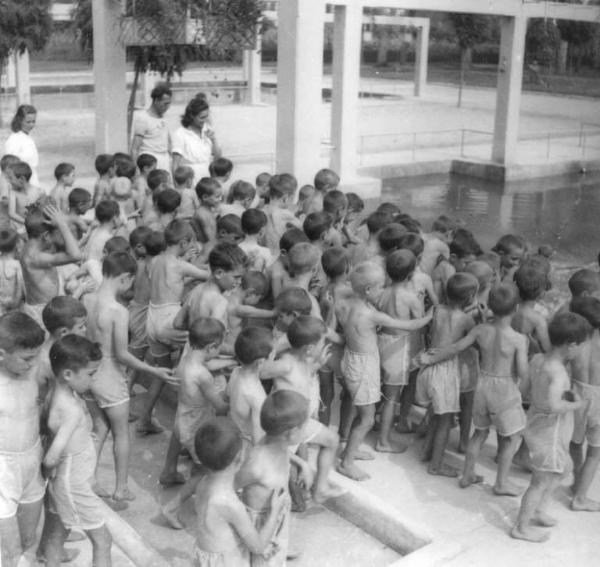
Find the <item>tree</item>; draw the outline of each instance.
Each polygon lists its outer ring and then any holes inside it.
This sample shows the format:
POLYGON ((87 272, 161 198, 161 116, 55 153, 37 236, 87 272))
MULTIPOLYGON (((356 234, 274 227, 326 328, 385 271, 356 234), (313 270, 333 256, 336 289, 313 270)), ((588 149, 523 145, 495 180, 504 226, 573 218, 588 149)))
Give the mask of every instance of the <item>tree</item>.
POLYGON ((525 58, 527 62, 537 61, 540 65, 548 67, 555 63, 560 45, 561 37, 560 32, 556 24, 553 20, 545 19, 533 19, 529 21, 526 38, 526 51, 525 58))
MULTIPOLYGON (((6 64, 9 56, 14 52, 22 53, 28 50, 33 52, 43 50, 49 38, 52 28, 52 19, 50 13, 51 0, 0 0, 0 75, 6 64)), ((3 121, 0 115, 0 126, 3 121)))
MULTIPOLYGON (((561 39, 568 43, 568 69, 572 72, 579 72, 582 62, 587 49, 592 45, 597 28, 597 24, 585 22, 562 20, 558 20, 557 25, 560 32, 561 39)), ((583 4, 588 2, 576 1, 570 0, 565 3, 583 4)))
POLYGON ((472 55, 472 48, 488 39, 491 34, 491 19, 486 16, 471 14, 459 14, 452 13, 448 16, 454 28, 461 55, 459 93, 457 106, 460 107, 462 103, 462 94, 467 70, 470 68, 472 55))

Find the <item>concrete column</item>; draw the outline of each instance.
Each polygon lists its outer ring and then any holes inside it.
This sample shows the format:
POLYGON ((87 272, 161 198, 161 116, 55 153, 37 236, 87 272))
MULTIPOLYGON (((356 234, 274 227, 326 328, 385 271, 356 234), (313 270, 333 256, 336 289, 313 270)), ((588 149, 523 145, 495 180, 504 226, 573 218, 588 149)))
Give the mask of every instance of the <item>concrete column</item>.
POLYGON ((320 167, 320 155, 324 22, 324 5, 310 0, 286 0, 278 3, 278 67, 276 149, 277 172, 291 172, 298 178, 300 185, 311 182, 320 167))
POLYGON ((254 105, 260 104, 261 100, 261 35, 257 32, 256 47, 254 50, 244 50, 244 77, 247 87, 247 104, 254 105))
POLYGON ((127 151, 128 146, 127 133, 127 99, 125 47, 119 37, 119 20, 121 13, 121 2, 117 0, 95 0, 92 4, 92 9, 94 32, 94 69, 96 120, 96 153, 113 153, 117 151, 127 151))
POLYGON ((6 62, 5 70, 6 76, 6 88, 16 88, 16 76, 15 57, 13 53, 12 53, 7 57, 6 62))
POLYGON ((360 3, 334 6, 334 27, 333 50, 332 83, 331 136, 333 148, 330 167, 339 174, 342 180, 356 178, 356 172, 358 141, 360 70, 360 55, 362 36, 363 11, 360 3))
POLYGON ((30 74, 29 53, 27 49, 23 53, 15 52, 15 69, 16 85, 17 105, 31 104, 30 74))
POLYGON ((517 149, 520 105, 521 98, 527 17, 521 16, 517 17, 501 17, 501 40, 499 62, 495 120, 492 154, 492 160, 498 163, 507 164, 514 160, 517 149))
POLYGON ((426 86, 427 81, 428 63, 429 38, 430 32, 430 25, 428 20, 423 25, 417 28, 417 35, 415 49, 415 63, 414 96, 418 97, 422 95, 426 86))

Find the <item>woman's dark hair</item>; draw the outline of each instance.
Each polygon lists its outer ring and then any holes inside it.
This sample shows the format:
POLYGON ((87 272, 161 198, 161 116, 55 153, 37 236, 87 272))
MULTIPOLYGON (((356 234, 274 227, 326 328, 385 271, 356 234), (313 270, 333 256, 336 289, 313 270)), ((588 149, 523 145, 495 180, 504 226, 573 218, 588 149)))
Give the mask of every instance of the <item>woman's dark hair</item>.
POLYGON ((195 96, 187 105, 185 111, 181 119, 181 125, 186 128, 187 128, 192 124, 195 117, 202 112, 209 110, 209 105, 205 97, 195 96))
POLYGON ((17 132, 21 131, 23 121, 28 114, 37 114, 37 111, 35 107, 31 105, 20 105, 17 109, 16 113, 11 122, 11 129, 13 132, 17 132))

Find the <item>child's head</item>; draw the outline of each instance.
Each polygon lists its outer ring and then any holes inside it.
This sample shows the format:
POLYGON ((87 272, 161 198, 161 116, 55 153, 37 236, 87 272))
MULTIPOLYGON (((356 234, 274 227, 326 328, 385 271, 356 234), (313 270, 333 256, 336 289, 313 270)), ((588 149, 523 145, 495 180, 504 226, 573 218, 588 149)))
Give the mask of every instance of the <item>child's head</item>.
POLYGON ((75 166, 72 164, 63 162, 57 165, 54 171, 54 175, 57 182, 63 184, 68 187, 72 186, 74 182, 75 176, 75 166))
POLYGON ((369 234, 374 237, 378 236, 381 231, 388 225, 392 222, 392 215, 387 212, 383 211, 375 211, 368 216, 366 222, 369 234))
POLYGON ((393 221, 400 224, 405 227, 408 233, 413 233, 418 236, 421 232, 421 223, 407 214, 403 214, 395 217, 393 221))
POLYGON ((147 238, 152 234, 152 230, 148 227, 144 226, 140 226, 135 228, 129 235, 129 245, 133 253, 136 258, 144 258, 147 254, 145 243, 147 238))
POLYGON ((550 261, 552 259, 555 253, 554 249, 549 245, 544 244, 539 246, 538 251, 538 255, 546 258, 550 261))
POLYGON ((275 309, 277 313, 277 326, 281 331, 286 331, 293 320, 299 316, 304 315, 310 315, 312 308, 312 303, 307 291, 301 288, 291 287, 282 291, 275 299, 275 309))
POLYGON ((337 189, 339 185, 340 179, 338 175, 334 171, 330 169, 324 168, 317 172, 314 179, 314 186, 317 191, 326 192, 337 189))
POLYGON ((302 441, 302 437, 304 432, 304 427, 307 422, 309 415, 309 404, 307 398, 295 391, 282 389, 271 393, 266 399, 261 409, 260 418, 261 427, 269 437, 284 437, 291 446, 302 441))
POLYGON ((132 189, 132 181, 128 177, 122 176, 118 176, 112 181, 111 192, 111 198, 118 202, 122 202, 127 201, 132 198, 133 194, 132 189))
POLYGON ((190 324, 189 331, 189 341, 190 347, 194 350, 204 350, 207 359, 217 356, 225 335, 226 330, 224 325, 220 320, 210 317, 201 317, 196 319, 190 324))
POLYGON ((334 189, 326 193, 323 198, 323 211, 330 214, 332 216, 334 224, 336 224, 343 221, 346 215, 348 204, 347 196, 341 191, 334 189))
POLYGON ((86 190, 79 187, 75 187, 69 192, 68 201, 69 210, 78 215, 83 215, 92 206, 92 195, 86 190))
POLYGON ((18 233, 14 229, 10 228, 6 228, 1 230, 0 231, 0 254, 9 254, 15 252, 19 239, 18 233))
POLYGON ((275 200, 280 201, 285 204, 292 201, 297 188, 297 180, 290 174, 275 174, 269 181, 269 199, 273 201, 275 200))
POLYGON ((433 222, 431 231, 441 234, 442 240, 448 243, 452 240, 453 234, 457 227, 457 224, 451 219, 445 215, 441 215, 433 222))
POLYGON ((457 272, 448 279, 446 286, 446 294, 449 305, 462 309, 466 307, 472 303, 478 291, 478 282, 476 277, 469 273, 463 272, 457 272))
POLYGON ((170 178, 168 171, 160 169, 154 169, 149 172, 146 180, 148 187, 152 193, 161 190, 166 189, 168 186, 170 178))
POLYGON ((589 296, 596 296, 600 294, 600 277, 598 273, 588 269, 581 269, 574 273, 568 280, 568 286, 571 293, 572 297, 589 296))
POLYGON ((133 284, 137 268, 136 262, 131 255, 125 252, 114 252, 109 254, 104 258, 102 266, 102 275, 105 280, 115 280, 116 291, 122 293, 129 290, 133 284))
MULTIPOLYGON (((149 257, 154 257, 163 252, 167 246, 165 235, 165 233, 161 231, 151 231, 149 235, 144 240, 144 245, 146 253, 149 257)), ((189 246, 193 237, 193 230, 190 237, 189 231, 185 225, 189 228, 189 223, 184 223, 180 231, 173 230, 170 235, 171 239, 178 238, 181 234, 186 235, 175 244, 181 243, 180 248, 186 250, 189 246)))
POLYGON ((97 221, 101 224, 111 224, 115 225, 118 218, 120 214, 120 210, 119 206, 117 202, 113 200, 102 200, 96 205, 95 210, 95 214, 97 221))
POLYGON ((205 177, 200 179, 196 185, 195 190, 200 203, 207 207, 212 208, 218 207, 223 199, 223 192, 220 183, 215 179, 209 177, 205 177))
POLYGON ((47 303, 42 312, 42 321, 48 332, 54 337, 61 337, 70 334, 85 336, 87 328, 86 323, 87 311, 83 304, 76 299, 70 296, 56 296, 47 303))
POLYGON ((386 213, 393 217, 401 214, 402 212, 400 208, 396 204, 389 202, 383 202, 378 206, 377 211, 386 213))
POLYGON ((0 366, 9 373, 18 376, 22 376, 29 372, 33 366, 41 345, 44 341, 44 331, 34 319, 24 313, 13 311, 0 317, 0 366))
POLYGON ((243 329, 239 333, 234 345, 235 356, 242 365, 249 365, 261 360, 268 358, 271 352, 273 344, 273 336, 271 331, 263 327, 255 327, 251 326, 243 329))
POLYGON ((514 275, 514 281, 519 291, 520 297, 522 301, 534 301, 540 299, 547 289, 548 280, 546 275, 543 271, 528 263, 523 263, 517 270, 514 275))
POLYGON ((385 282, 385 273, 382 267, 378 264, 370 262, 363 262, 355 267, 350 274, 350 282, 354 293, 363 299, 371 303, 375 303, 380 298, 385 282))
POLYGON ((176 212, 181 203, 181 197, 179 193, 173 189, 168 188, 159 192, 156 198, 156 208, 160 214, 168 214, 176 212))
POLYGON ((261 235, 264 231, 267 224, 267 216, 261 209, 248 209, 241 215, 241 227, 244 234, 250 236, 261 235))
POLYGON ((509 234, 501 237, 492 249, 493 251, 498 253, 501 257, 501 268, 510 269, 520 265, 525 255, 526 249, 526 242, 520 237, 515 235, 509 234))
POLYGON ((499 254, 493 251, 489 251, 479 255, 478 258, 479 261, 487 263, 493 271, 495 275, 499 273, 501 265, 501 258, 499 254))
POLYGON ((3 173, 7 172, 8 168, 17 163, 21 161, 18 157, 11 154, 4 154, 0 159, 0 172, 3 173))
POLYGON ((212 161, 209 166, 209 173, 212 178, 220 178, 225 180, 229 179, 230 176, 233 169, 233 164, 228 158, 221 157, 212 161))
POLYGON ((226 291, 234 288, 240 285, 247 258, 245 254, 241 248, 235 244, 221 243, 213 248, 209 255, 208 260, 212 276, 221 290, 226 291))
POLYGON ((102 357, 102 351, 100 345, 91 341, 85 337, 75 334, 68 334, 55 341, 48 352, 52 371, 59 383, 67 384, 71 389, 80 394, 87 392, 92 385, 102 357))
POLYGON ((115 160, 113 154, 99 154, 95 159, 95 168, 99 175, 102 176, 106 175, 110 177, 114 176, 115 170, 115 160))
POLYGON ((32 176, 32 169, 27 163, 20 161, 10 166, 7 171, 12 187, 16 190, 22 191, 26 189, 32 176))
POLYGON ((54 228, 52 224, 48 220, 44 213, 41 209, 36 207, 28 211, 25 217, 25 227, 27 235, 29 239, 44 239, 50 241, 54 228))
POLYGON ((183 219, 174 219, 169 223, 165 229, 164 234, 165 243, 167 247, 177 247, 176 252, 176 256, 182 256, 189 248, 195 237, 195 234, 189 222, 183 219))
POLYGON ((130 155, 126 154, 115 154, 115 163, 116 169, 115 173, 116 177, 123 177, 128 179, 131 181, 135 176, 137 170, 135 162, 130 155))
POLYGON ((327 329, 323 321, 315 317, 309 316, 298 316, 289 326, 287 332, 287 337, 291 347, 297 350, 301 350, 307 356, 316 349, 322 348, 325 340, 327 329))
POLYGON ((589 322, 593 329, 600 329, 600 299, 589 296, 580 296, 572 299, 570 306, 570 311, 584 317, 589 322))
POLYGON ((303 223, 303 229, 309 240, 314 243, 321 244, 326 247, 329 246, 341 245, 338 238, 334 237, 337 231, 333 230, 333 216, 326 212, 322 211, 320 212, 314 212, 307 215, 303 223))
POLYGON ((314 273, 318 265, 320 257, 319 249, 314 245, 307 243, 298 243, 289 250, 288 257, 288 265, 289 273, 295 277, 304 275, 310 273, 314 273))
POLYGON ((449 244, 450 252, 453 257, 454 264, 457 271, 462 271, 469 263, 477 258, 482 252, 482 251, 472 232, 464 228, 458 228, 454 231, 452 240, 449 244))
POLYGON ((232 214, 228 214, 219 218, 216 223, 217 237, 218 241, 222 243, 236 244, 242 241, 245 235, 242 229, 241 219, 238 215, 232 214))
POLYGON ((399 249, 410 250, 418 260, 423 253, 424 247, 424 240, 417 233, 409 232, 400 237, 398 241, 399 249))
POLYGON ((364 201, 355 193, 349 191, 346 195, 348 205, 345 220, 346 223, 351 223, 361 214, 365 207, 364 201))
POLYGON ((255 305, 265 298, 269 290, 269 281, 265 274, 258 271, 252 270, 244 273, 241 282, 241 287, 244 293, 243 296, 243 304, 248 305, 255 305))
POLYGON ((511 315, 516 311, 519 301, 519 292, 516 286, 513 283, 503 282, 493 288, 490 292, 488 302, 488 306, 495 316, 502 317, 511 315))
POLYGON ((183 165, 179 165, 173 173, 173 177, 176 187, 181 188, 191 188, 193 184, 194 176, 194 170, 189 166, 183 165))
POLYGON ((237 469, 242 463, 243 445, 242 435, 239 428, 229 417, 217 416, 203 423, 197 431, 194 440, 194 450, 202 465, 212 472, 220 472, 233 465, 237 469))
POLYGON ((103 255, 105 256, 113 252, 120 252, 131 253, 131 249, 128 240, 121 236, 114 236, 109 239, 106 242, 103 249, 103 255))
POLYGON ((298 193, 298 209, 305 213, 304 207, 309 200, 313 197, 315 193, 315 189, 313 185, 306 184, 301 187, 298 193))
POLYGON ((262 191, 263 192, 268 190, 269 182, 272 176, 269 172, 262 172, 257 175, 255 182, 256 187, 260 195, 262 191))
POLYGON ((566 356, 567 360, 574 358, 577 353, 577 347, 587 340, 592 333, 592 326, 585 317, 576 313, 571 313, 567 312, 556 315, 548 325, 548 333, 551 344, 555 348, 566 347, 566 356))
POLYGON ((471 262, 465 267, 464 272, 469 273, 476 277, 478 281, 478 285, 479 293, 481 293, 489 288, 494 281, 495 273, 491 266, 485 261, 476 260, 476 261, 471 262))
POLYGON ((411 278, 415 271, 417 261, 414 253, 407 249, 400 249, 389 254, 386 259, 386 271, 393 283, 399 283, 407 280, 411 278))
POLYGON ((309 240, 304 231, 296 227, 292 227, 284 232, 280 239, 279 244, 280 251, 281 255, 286 257, 290 249, 295 245, 299 243, 308 243, 309 240))
POLYGON ((400 248, 400 243, 402 238, 407 232, 406 228, 402 225, 397 223, 391 223, 386 226, 379 232, 378 239, 380 248, 383 253, 386 254, 400 248))
POLYGON ((242 180, 238 180, 231 184, 228 200, 230 203, 239 202, 244 208, 248 209, 252 203, 256 195, 256 188, 251 184, 242 180))
POLYGON ((146 175, 157 167, 157 160, 155 156, 146 153, 142 153, 137 157, 136 163, 137 167, 142 175, 146 175))
POLYGON ((325 250, 321 256, 321 265, 326 276, 331 280, 347 275, 350 269, 350 255, 346 248, 340 247, 333 247, 325 250))

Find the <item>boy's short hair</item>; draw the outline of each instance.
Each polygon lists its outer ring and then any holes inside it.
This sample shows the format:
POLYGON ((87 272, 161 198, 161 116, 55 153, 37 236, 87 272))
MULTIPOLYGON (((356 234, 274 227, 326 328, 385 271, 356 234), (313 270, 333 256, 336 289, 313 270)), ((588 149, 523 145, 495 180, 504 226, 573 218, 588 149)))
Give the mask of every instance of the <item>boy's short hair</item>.
POLYGON ((68 205, 70 209, 74 208, 82 203, 87 202, 91 202, 92 198, 91 194, 86 190, 80 187, 74 187, 70 192, 68 196, 68 205))
POLYGON ((201 200, 205 197, 209 197, 212 196, 221 190, 221 185, 216 179, 208 177, 203 177, 197 182, 195 189, 196 194, 199 200, 201 200))
POLYGON ((368 216, 366 222, 367 227, 370 234, 373 235, 379 232, 392 222, 392 215, 385 211, 375 211, 368 216))
POLYGON ((363 211, 365 207, 364 201, 354 192, 348 192, 346 194, 348 206, 348 211, 351 212, 359 213, 363 211))
POLYGON ((218 269, 228 272, 244 267, 247 259, 245 253, 238 245, 226 243, 219 243, 211 251, 208 258, 208 261, 210 269, 213 273, 218 269))
POLYGON ((115 154, 116 177, 124 177, 132 180, 135 176, 137 170, 135 162, 131 156, 127 154, 115 154))
POLYGON ((28 211, 25 217, 25 227, 28 238, 38 238, 45 233, 52 232, 54 229, 53 225, 49 222, 41 209, 36 207, 28 211))
POLYGON ((580 344, 587 340, 592 333, 592 326, 585 317, 576 313, 571 313, 567 312, 556 315, 548 325, 548 333, 551 344, 555 347, 572 344, 580 344))
POLYGON ((255 186, 268 186, 270 180, 272 176, 270 173, 266 172, 262 172, 257 175, 255 182, 255 186))
POLYGON ((256 194, 256 189, 252 184, 247 182, 243 180, 238 180, 231 184, 229 192, 229 198, 230 202, 248 200, 252 201, 256 194))
POLYGON ((397 216, 393 221, 402 225, 407 229, 408 233, 413 233, 418 236, 421 231, 421 223, 407 214, 403 214, 397 216))
POLYGON ((267 435, 274 436, 279 436, 294 428, 299 427, 305 423, 309 415, 309 403, 307 398, 295 391, 283 389, 270 393, 267 397, 261 409, 260 418, 261 427, 267 435))
POLYGON ((120 215, 120 210, 119 206, 117 202, 113 200, 102 200, 96 205, 95 210, 95 215, 97 220, 101 223, 105 223, 110 221, 120 215))
POLYGON ((291 248, 288 253, 289 269, 291 275, 296 276, 304 274, 314 269, 318 264, 320 257, 319 249, 315 246, 309 243, 298 243, 291 248))
POLYGON ((273 335, 271 331, 263 327, 258 327, 250 326, 241 330, 236 339, 234 346, 234 350, 236 357, 241 364, 247 365, 263 358, 267 358, 271 352, 273 344, 273 335))
POLYGON ((476 277, 470 273, 462 272, 458 272, 451 276, 446 283, 446 294, 449 304, 461 307, 466 307, 473 299, 478 290, 479 285, 476 277))
POLYGON ((70 163, 61 162, 55 167, 54 174, 56 181, 60 181, 62 177, 70 174, 75 171, 75 166, 70 163))
POLYGON ((451 219, 445 215, 440 215, 437 219, 433 221, 432 226, 432 232, 436 232, 445 233, 456 230, 457 226, 456 222, 451 219))
POLYGON ((189 342, 191 347, 197 349, 202 349, 212 344, 222 344, 226 332, 225 325, 218 319, 210 317, 201 317, 196 319, 190 324, 189 331, 189 342))
POLYGON ((143 153, 138 156, 136 162, 137 168, 142 172, 145 168, 149 168, 157 166, 157 160, 155 156, 147 153, 143 153))
POLYGON ((156 198, 156 207, 160 214, 166 214, 175 212, 181 203, 181 196, 177 191, 173 189, 168 188, 159 192, 156 198))
POLYGON ((350 282, 354 292, 362 296, 364 294, 366 287, 375 283, 381 280, 385 281, 385 273, 383 269, 380 265, 373 262, 362 262, 353 269, 350 275, 350 282))
POLYGON ((526 250, 526 243, 520 236, 509 234, 502 236, 497 242, 495 246, 491 250, 500 254, 508 254, 514 249, 519 249, 526 250))
POLYGON ((378 239, 380 247, 382 252, 389 252, 394 250, 400 248, 400 243, 402 238, 407 232, 406 228, 402 225, 397 223, 391 223, 386 226, 379 232, 378 239))
POLYGON ((301 315, 310 315, 312 308, 312 303, 309 295, 307 291, 298 287, 291 287, 282 291, 275 299, 275 309, 281 313, 289 314, 295 312, 301 315))
POLYGON ((389 202, 383 202, 378 206, 377 211, 386 213, 392 216, 398 215, 402 214, 400 207, 393 203, 389 202))
MULTIPOLYGON (((161 231, 150 231, 150 234, 145 238, 144 243, 146 250, 147 255, 152 257, 156 256, 165 250, 167 246, 167 243, 165 237, 165 233, 161 231)), ((175 242, 176 245, 179 241, 175 242)))
POLYGON ((519 302, 519 292, 516 286, 513 283, 503 282, 495 286, 490 292, 488 300, 488 306, 495 316, 507 316, 514 312, 519 302))
POLYGON ((460 259, 462 259, 470 255, 479 256, 482 252, 481 248, 474 236, 472 232, 464 228, 459 228, 454 231, 452 240, 449 245, 450 252, 460 259))
POLYGON ((301 202, 306 200, 310 198, 314 195, 315 191, 315 189, 312 185, 306 184, 301 187, 298 193, 298 201, 301 202))
POLYGON ((242 450, 243 446, 242 435, 240 429, 230 418, 223 416, 217 416, 203 423, 197 431, 194 440, 194 451, 204 467, 214 472, 222 471, 234 462, 242 450))
POLYGON ((409 276, 413 274, 416 268, 416 256, 410 249, 402 248, 391 253, 386 259, 386 271, 392 282, 397 283, 405 281, 409 276))
POLYGON ((33 349, 41 346, 44 341, 45 337, 44 331, 34 319, 24 313, 16 311, 12 311, 0 317, 0 348, 6 352, 10 353, 17 349, 33 349))
POLYGON ((323 191, 327 189, 337 189, 340 182, 340 178, 338 174, 332 170, 327 168, 323 168, 316 173, 314 180, 314 186, 317 191, 323 191))
POLYGON ((222 233, 228 234, 232 235, 237 238, 242 239, 245 235, 242 229, 241 219, 238 215, 231 213, 223 216, 218 219, 216 224, 217 234, 222 233))
POLYGON ((545 257, 549 260, 553 257, 554 253, 554 250, 552 246, 545 244, 543 244, 538 247, 538 251, 537 254, 541 256, 545 257))
POLYGON ((243 232, 247 235, 257 235, 267 224, 267 215, 260 209, 251 208, 244 211, 241 217, 241 227, 243 232))
POLYGON ((160 186, 168 184, 170 179, 168 171, 161 169, 154 169, 148 173, 147 179, 146 181, 149 189, 153 192, 157 190, 160 186))
POLYGON ((189 166, 183 165, 179 165, 173 173, 173 178, 176 185, 183 185, 194 178, 194 170, 189 166))
POLYGON ((272 199, 280 199, 293 196, 297 188, 297 180, 292 174, 275 174, 269 181, 269 197, 272 199))
POLYGON ((600 290, 600 277, 598 273, 588 269, 582 269, 575 272, 568 280, 568 286, 572 296, 577 297, 585 293, 591 294, 600 290))
POLYGON ((10 166, 10 168, 16 178, 20 179, 24 179, 29 182, 32 176, 32 170, 30 166, 26 162, 20 161, 10 166))
POLYGON ((489 251, 479 255, 478 258, 479 261, 484 262, 495 272, 499 272, 501 265, 501 259, 499 254, 493 251, 489 251))
POLYGON ((479 285, 479 289, 480 291, 486 287, 492 280, 494 276, 494 271, 488 262, 480 260, 476 260, 469 263, 463 270, 464 272, 472 274, 477 278, 479 285))
POLYGON ((319 240, 323 234, 330 230, 333 225, 333 217, 329 213, 322 211, 317 212, 313 212, 307 215, 303 223, 303 229, 309 240, 314 241, 319 240))
POLYGON ((590 296, 574 297, 570 303, 570 311, 584 317, 594 329, 600 329, 600 299, 590 296))
POLYGON ((299 316, 291 323, 287 331, 287 337, 292 348, 300 348, 318 343, 327 332, 327 328, 322 320, 311 316, 299 316))
POLYGON ((0 159, 0 171, 5 172, 8 168, 22 160, 20 160, 17 156, 10 154, 4 154, 0 159))
POLYGON ((212 161, 209 165, 209 173, 211 177, 223 177, 230 174, 233 169, 233 162, 225 157, 221 157, 212 161))
POLYGON ((44 325, 49 333, 53 333, 63 327, 70 331, 74 326, 77 318, 87 317, 87 311, 84 305, 78 300, 70 296, 56 296, 50 300, 42 310, 42 320, 44 325))
POLYGON ((254 291, 259 297, 264 298, 267 294, 269 290, 269 281, 265 274, 259 271, 253 270, 249 270, 242 276, 241 287, 244 290, 254 289, 254 291))
POLYGON ((281 237, 279 241, 279 249, 287 253, 296 244, 304 242, 308 243, 309 239, 308 238, 303 230, 297 227, 292 227, 285 231, 281 237))
POLYGON ((331 247, 324 251, 321 256, 321 265, 326 276, 331 279, 341 276, 348 272, 350 265, 350 255, 346 248, 340 247, 331 247))
POLYGON ((130 246, 128 240, 123 237, 119 236, 114 236, 107 240, 104 246, 104 251, 108 254, 115 252, 123 252, 130 253, 130 246))
POLYGON ((49 358, 53 374, 60 379, 60 373, 65 370, 70 370, 77 371, 85 367, 92 362, 96 362, 101 360, 103 355, 100 344, 78 335, 72 334, 68 334, 54 342, 49 351, 49 358))
POLYGON ((411 251, 417 258, 423 254, 424 248, 424 241, 422 237, 417 234, 413 232, 409 232, 400 237, 399 241, 399 248, 411 251))
POLYGON ((137 263, 129 253, 125 252, 112 252, 104 258, 102 266, 102 275, 106 278, 115 278, 123 274, 135 275, 137 270, 137 263))
POLYGON ((0 230, 0 253, 8 253, 14 251, 17 245, 19 238, 18 233, 14 229, 10 228, 7 228, 0 230))
POLYGON ((347 211, 348 203, 346 194, 339 190, 335 189, 327 192, 323 197, 323 211, 332 215, 337 220, 340 215, 340 212, 344 213, 347 211))
POLYGON ((114 167, 115 163, 114 155, 110 154, 98 154, 95 159, 95 169, 99 175, 103 175, 107 174, 112 167, 114 167))
POLYGON ((166 82, 158 82, 152 90, 150 94, 152 100, 160 100, 164 95, 171 97, 172 95, 172 90, 170 85, 166 82))
POLYGON ((129 236, 129 244, 132 249, 139 245, 144 245, 147 238, 151 235, 153 231, 149 227, 145 226, 139 226, 132 231, 129 236))
POLYGON ((538 299, 547 289, 548 278, 546 274, 541 270, 529 264, 522 264, 516 271, 514 275, 514 282, 518 289, 520 296, 523 301, 529 301, 538 299))
POLYGON ((190 241, 194 239, 194 232, 189 222, 183 219, 174 219, 165 227, 164 236, 166 246, 170 246, 178 244, 182 241, 186 240, 190 241))

